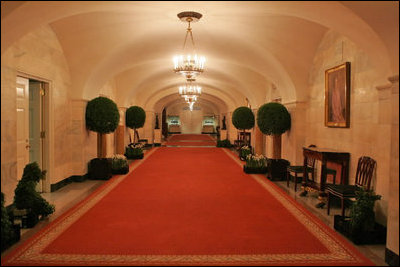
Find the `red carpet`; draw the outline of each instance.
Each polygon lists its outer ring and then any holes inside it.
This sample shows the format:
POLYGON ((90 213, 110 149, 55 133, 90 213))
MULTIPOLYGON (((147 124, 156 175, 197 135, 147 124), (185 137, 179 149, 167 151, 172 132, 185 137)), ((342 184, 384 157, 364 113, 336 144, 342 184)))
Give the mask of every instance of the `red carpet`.
POLYGON ((152 154, 146 156, 139 166, 126 176, 114 177, 85 201, 71 210, 1 261, 3 265, 203 265, 371 265, 372 263, 358 252, 351 244, 321 222, 263 176, 244 174, 241 167, 223 148, 159 148, 152 154))
POLYGON ((213 141, 216 139, 213 139, 210 135, 206 134, 174 134, 168 138, 168 141, 183 141, 194 140, 198 141, 200 140, 209 141, 213 141))
POLYGON ((210 135, 204 134, 175 134, 177 135, 172 135, 165 144, 167 146, 176 146, 181 147, 179 146, 194 147, 198 146, 211 147, 209 146, 214 147, 216 146, 216 142, 214 138, 213 139, 210 135))

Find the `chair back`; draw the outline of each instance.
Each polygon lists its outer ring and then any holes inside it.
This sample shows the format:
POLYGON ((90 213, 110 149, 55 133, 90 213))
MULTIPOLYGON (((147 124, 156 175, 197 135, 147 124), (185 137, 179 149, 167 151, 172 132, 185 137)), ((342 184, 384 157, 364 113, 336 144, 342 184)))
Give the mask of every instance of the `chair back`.
MULTIPOLYGON (((307 160, 307 166, 311 168, 315 168, 315 163, 316 159, 314 158, 312 158, 308 157, 307 160)), ((312 144, 307 147, 311 148, 316 147, 316 145, 312 144)))
POLYGON ((355 184, 359 186, 364 187, 368 190, 370 189, 371 182, 374 171, 375 170, 376 162, 375 160, 371 158, 366 156, 363 156, 359 158, 358 163, 356 174, 356 179, 355 184))

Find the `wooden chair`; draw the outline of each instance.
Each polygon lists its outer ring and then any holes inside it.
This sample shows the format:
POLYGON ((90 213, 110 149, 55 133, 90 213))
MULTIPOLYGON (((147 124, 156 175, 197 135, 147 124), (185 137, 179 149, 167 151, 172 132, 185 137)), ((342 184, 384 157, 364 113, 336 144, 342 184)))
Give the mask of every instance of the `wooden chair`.
MULTIPOLYGON (((288 166, 287 169, 287 187, 289 187, 289 183, 291 179, 291 177, 294 177, 294 180, 295 186, 294 188, 296 193, 297 189, 297 183, 300 178, 300 183, 302 178, 303 180, 304 167, 303 165, 299 165, 297 166, 288 166), (291 174, 293 173, 294 175, 291 174), (300 176, 297 175, 302 175, 300 176)), ((312 180, 314 180, 315 159, 309 159, 311 158, 307 159, 307 176, 310 172, 311 174, 312 180)), ((315 145, 311 145, 308 147, 316 147, 315 145)))
MULTIPOLYGON (((304 167, 303 165, 300 166, 289 166, 287 169, 287 187, 289 187, 289 183, 291 179, 291 177, 294 177, 295 186, 294 188, 296 193, 297 189, 297 185, 298 181, 303 179, 304 167), (291 174, 293 173, 294 175, 291 174), (297 175, 302 175, 300 176, 297 175)), ((311 175, 311 180, 315 182, 314 178, 315 178, 314 174, 315 164, 315 159, 307 159, 307 177, 310 173, 311 175)), ((336 179, 336 170, 332 169, 326 168, 326 175, 332 175, 334 182, 336 179)), ((309 148, 316 147, 316 145, 309 145, 309 148)))
POLYGON ((362 187, 367 190, 371 189, 370 188, 372 178, 375 168, 376 164, 375 160, 367 156, 363 156, 359 158, 357 167, 355 184, 353 185, 331 184, 326 186, 326 191, 328 194, 327 209, 327 213, 329 216, 330 208, 330 196, 333 195, 338 197, 341 199, 342 215, 343 218, 345 214, 345 210, 344 201, 346 199, 353 198, 357 195, 354 193, 362 187))

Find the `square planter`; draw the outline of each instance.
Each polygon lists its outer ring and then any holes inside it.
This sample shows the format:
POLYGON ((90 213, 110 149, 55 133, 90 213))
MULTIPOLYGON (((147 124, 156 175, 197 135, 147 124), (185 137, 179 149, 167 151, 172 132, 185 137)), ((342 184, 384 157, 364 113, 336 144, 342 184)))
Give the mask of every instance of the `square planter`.
POLYGON ((267 159, 268 172, 267 177, 269 179, 273 181, 286 181, 287 179, 287 168, 290 164, 290 162, 284 159, 267 159))
POLYGON ((263 174, 267 173, 268 169, 267 167, 257 168, 251 167, 247 167, 245 164, 243 167, 244 172, 248 174, 263 174))
POLYGON ((334 229, 341 233, 349 239, 355 244, 359 245, 368 244, 386 244, 386 227, 376 223, 374 228, 372 231, 362 232, 352 232, 350 225, 350 217, 343 217, 339 215, 334 215, 334 229))
POLYGON ((112 169, 112 174, 127 174, 129 171, 129 166, 125 167, 127 168, 116 169, 112 169))
POLYGON ((125 153, 126 158, 129 159, 143 159, 144 155, 144 153, 143 153, 139 155, 131 155, 128 157, 125 153))
POLYGON ((29 210, 25 209, 14 209, 13 214, 13 224, 15 225, 19 225, 21 229, 22 228, 26 229, 27 228, 32 228, 37 224, 39 220, 39 216, 37 215, 36 215, 29 210))
POLYGON ((110 179, 112 175, 111 170, 111 160, 106 158, 93 158, 89 163, 88 170, 89 178, 93 180, 106 180, 110 179))

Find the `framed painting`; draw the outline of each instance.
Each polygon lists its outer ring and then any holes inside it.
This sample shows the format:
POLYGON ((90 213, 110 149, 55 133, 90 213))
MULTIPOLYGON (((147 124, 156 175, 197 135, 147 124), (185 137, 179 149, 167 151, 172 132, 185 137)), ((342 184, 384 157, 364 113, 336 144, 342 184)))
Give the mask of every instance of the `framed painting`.
POLYGON ((348 128, 350 125, 350 62, 346 62, 340 65, 329 69, 325 71, 325 126, 330 127, 335 127, 348 128))

